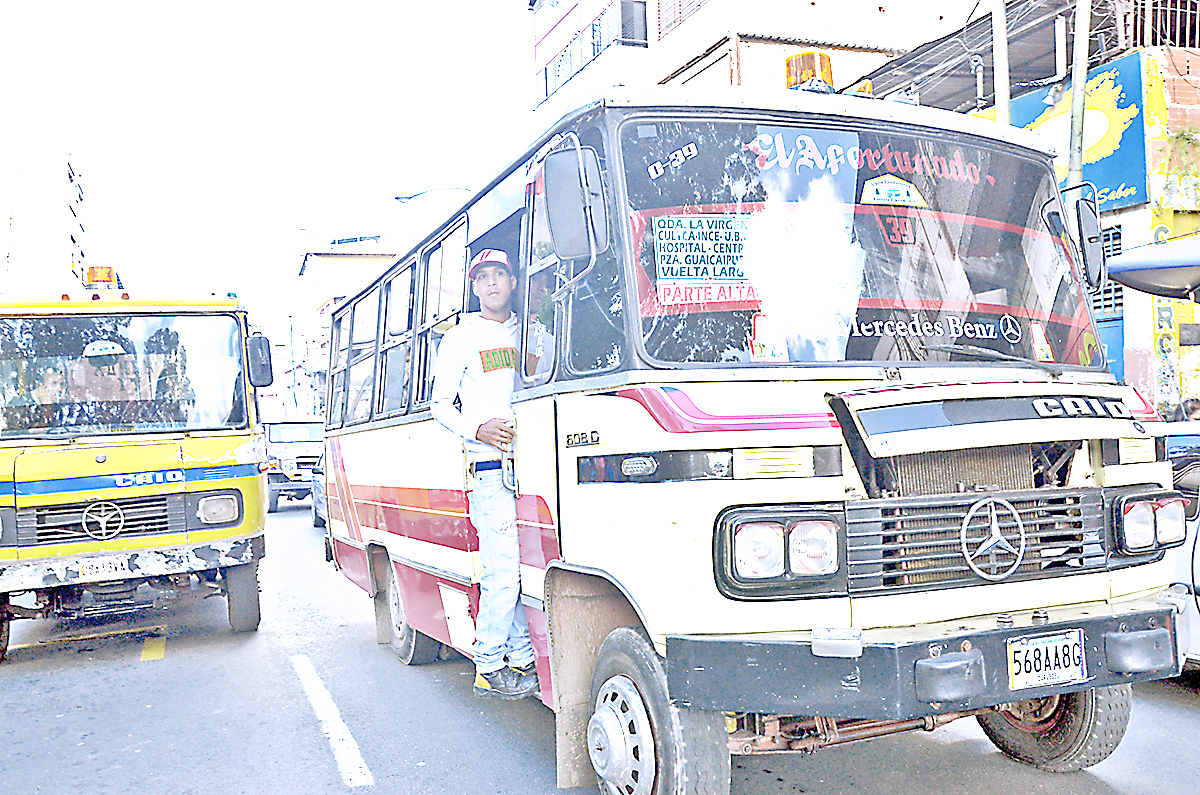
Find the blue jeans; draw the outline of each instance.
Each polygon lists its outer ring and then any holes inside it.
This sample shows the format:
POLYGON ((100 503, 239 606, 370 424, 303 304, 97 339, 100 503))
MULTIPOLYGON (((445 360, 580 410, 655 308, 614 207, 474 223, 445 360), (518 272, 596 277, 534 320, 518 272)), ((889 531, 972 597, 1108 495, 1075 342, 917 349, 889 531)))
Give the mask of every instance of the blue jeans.
POLYGON ((514 493, 503 486, 500 470, 488 470, 475 474, 469 498, 470 519, 477 532, 482 568, 479 605, 473 653, 476 670, 482 673, 491 673, 504 667, 506 656, 508 664, 518 668, 535 660, 524 607, 521 603, 519 552, 514 493))

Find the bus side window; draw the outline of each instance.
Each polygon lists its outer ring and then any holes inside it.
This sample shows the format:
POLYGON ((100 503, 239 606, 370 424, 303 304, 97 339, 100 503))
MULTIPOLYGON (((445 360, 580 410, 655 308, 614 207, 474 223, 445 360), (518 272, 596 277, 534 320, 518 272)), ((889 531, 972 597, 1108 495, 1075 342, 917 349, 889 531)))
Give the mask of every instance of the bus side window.
POLYGON ((343 424, 346 393, 345 377, 348 360, 349 339, 348 324, 350 316, 347 312, 334 320, 331 329, 331 357, 329 383, 326 412, 327 424, 328 428, 339 428, 343 424))
POLYGON ((345 421, 350 424, 370 419, 374 383, 375 351, 380 305, 380 292, 377 286, 355 303, 352 312, 350 348, 350 360, 347 378, 347 400, 345 421))
POLYGON ((402 271, 387 282, 385 288, 384 329, 381 355, 382 359, 380 410, 382 414, 402 413, 406 409, 408 401, 408 391, 411 375, 411 303, 413 263, 409 261, 402 271))
POLYGON ((416 348, 419 353, 420 374, 416 403, 427 404, 431 398, 438 344, 447 330, 455 325, 464 303, 465 287, 467 224, 460 222, 440 241, 426 251, 422 258, 424 270, 424 283, 420 301, 420 323, 416 330, 416 348))

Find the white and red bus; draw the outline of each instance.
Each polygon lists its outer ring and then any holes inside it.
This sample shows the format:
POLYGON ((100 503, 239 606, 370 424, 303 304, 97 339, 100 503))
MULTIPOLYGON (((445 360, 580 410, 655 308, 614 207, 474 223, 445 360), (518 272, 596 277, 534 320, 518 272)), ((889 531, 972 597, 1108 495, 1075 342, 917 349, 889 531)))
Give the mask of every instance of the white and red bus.
POLYGON ((728 790, 731 754, 798 752, 973 716, 1005 754, 1044 769, 1066 771, 1097 763, 1117 746, 1128 719, 1132 682, 1175 675, 1181 669, 1169 548, 1183 541, 1183 509, 1148 405, 1106 370, 1087 295, 1104 280, 1095 203, 1059 195, 1050 153, 1027 131, 910 105, 805 92, 686 95, 661 91, 605 97, 564 118, 492 182, 334 313, 326 444, 329 542, 337 567, 375 599, 378 634, 408 664, 430 663, 447 649, 470 655, 479 569, 460 440, 431 419, 429 401, 439 338, 476 304, 466 286, 466 263, 482 248, 504 249, 518 264, 523 341, 515 404, 517 438, 513 466, 518 502, 523 600, 536 651, 542 701, 556 713, 559 784, 634 794, 728 790))

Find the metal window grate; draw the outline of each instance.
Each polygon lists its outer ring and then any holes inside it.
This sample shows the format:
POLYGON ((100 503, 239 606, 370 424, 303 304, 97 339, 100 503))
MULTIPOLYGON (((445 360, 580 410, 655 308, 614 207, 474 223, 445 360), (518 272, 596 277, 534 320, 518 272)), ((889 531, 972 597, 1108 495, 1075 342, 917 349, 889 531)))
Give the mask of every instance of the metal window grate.
POLYGON ((1131 46, 1136 47, 1172 46, 1177 47, 1200 47, 1200 2, 1196 0, 1131 0, 1131 2, 1117 4, 1118 13, 1122 18, 1120 23, 1127 32, 1131 46))

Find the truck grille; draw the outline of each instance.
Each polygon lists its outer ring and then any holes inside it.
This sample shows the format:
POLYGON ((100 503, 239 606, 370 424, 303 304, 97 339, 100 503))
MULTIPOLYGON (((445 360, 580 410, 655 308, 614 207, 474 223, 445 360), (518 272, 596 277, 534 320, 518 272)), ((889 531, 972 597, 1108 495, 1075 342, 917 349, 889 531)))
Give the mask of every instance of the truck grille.
POLYGON ((23 507, 17 510, 17 545, 22 546, 97 541, 84 531, 83 521, 84 511, 97 502, 111 503, 119 507, 124 517, 122 528, 116 537, 127 537, 186 531, 185 498, 182 493, 75 503, 60 505, 23 507))
POLYGON ((295 460, 298 468, 305 469, 311 469, 318 463, 319 455, 314 455, 310 456, 297 456, 295 460))
MULTIPOLYGON (((962 539, 962 525, 973 505, 989 497, 1004 499, 1017 511, 1025 530, 1026 547, 1021 563, 1003 578, 1007 581, 1078 573, 1084 570, 1101 569, 1106 565, 1103 500, 1098 489, 1059 489, 1031 491, 972 493, 867 500, 846 504, 849 588, 852 594, 867 595, 979 584, 986 581, 968 563, 962 539)), ((985 555, 975 561, 985 573, 1001 574, 1017 561, 1014 555, 1004 561, 985 555)), ((975 540, 985 534, 990 517, 986 511, 976 511, 967 535, 975 540)), ((1017 523, 1004 509, 997 523, 1007 538, 1017 538, 1017 523)), ((968 551, 979 546, 969 541, 968 551)))

